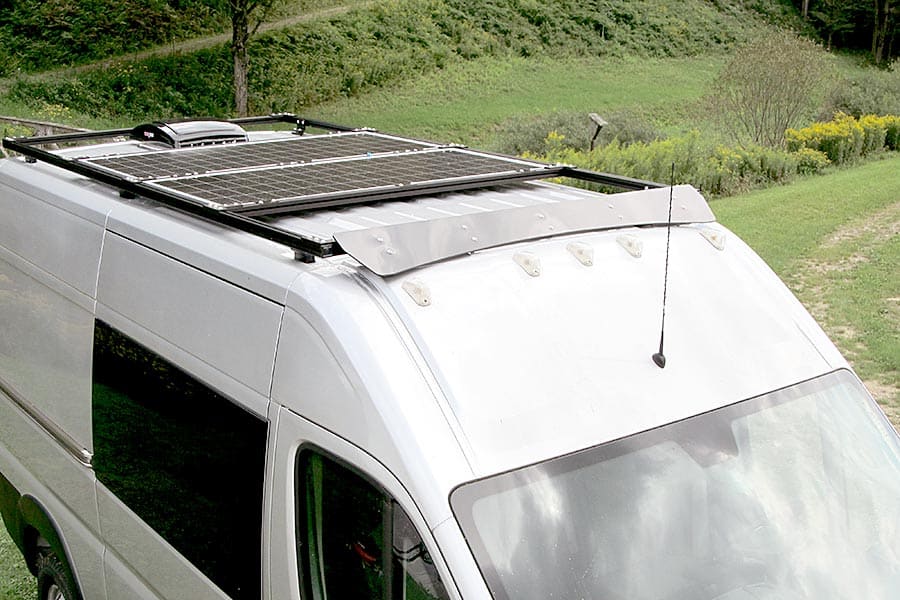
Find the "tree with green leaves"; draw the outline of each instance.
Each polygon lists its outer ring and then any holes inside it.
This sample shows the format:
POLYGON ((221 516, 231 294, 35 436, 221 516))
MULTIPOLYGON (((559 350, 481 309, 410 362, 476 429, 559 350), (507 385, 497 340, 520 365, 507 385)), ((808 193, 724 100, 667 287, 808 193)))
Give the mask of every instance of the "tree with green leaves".
POLYGON ((725 130, 730 132, 736 140, 769 147, 779 147, 783 144, 785 129, 802 124, 816 112, 817 101, 829 76, 830 66, 827 55, 820 46, 807 39, 799 37, 787 30, 752 41, 742 48, 725 66, 714 83, 711 100, 725 130))
POLYGON ((856 13, 848 8, 846 0, 818 0, 809 13, 815 21, 819 23, 819 27, 826 38, 826 49, 831 50, 835 34, 851 31, 855 26, 856 13))
POLYGON ((873 61, 878 64, 891 60, 896 54, 894 47, 900 18, 900 0, 794 0, 803 17, 809 19, 825 39, 829 49, 832 45, 870 51, 873 61))

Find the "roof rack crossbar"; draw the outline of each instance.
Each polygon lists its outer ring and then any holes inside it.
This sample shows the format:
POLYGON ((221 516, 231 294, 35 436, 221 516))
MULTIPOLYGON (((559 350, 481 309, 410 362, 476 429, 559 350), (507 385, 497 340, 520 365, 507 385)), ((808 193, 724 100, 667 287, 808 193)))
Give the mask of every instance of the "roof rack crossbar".
MULTIPOLYGON (((514 163, 525 164, 528 168, 401 185, 373 187, 348 191, 335 191, 261 206, 214 207, 173 190, 105 170, 85 161, 51 152, 41 146, 128 137, 133 129, 115 129, 102 131, 3 139, 3 147, 24 156, 31 162, 42 161, 117 188, 126 197, 143 197, 174 209, 232 227, 292 248, 298 256, 327 257, 344 253, 338 241, 314 239, 278 227, 267 217, 302 213, 329 207, 346 207, 497 186, 538 179, 567 178, 625 190, 639 190, 666 187, 658 183, 561 165, 554 165, 483 153, 487 157, 495 156, 514 163)), ((303 133, 308 126, 334 133, 373 131, 304 118, 287 112, 265 116, 233 119, 227 121, 239 125, 286 123, 294 125, 296 133, 303 133)))

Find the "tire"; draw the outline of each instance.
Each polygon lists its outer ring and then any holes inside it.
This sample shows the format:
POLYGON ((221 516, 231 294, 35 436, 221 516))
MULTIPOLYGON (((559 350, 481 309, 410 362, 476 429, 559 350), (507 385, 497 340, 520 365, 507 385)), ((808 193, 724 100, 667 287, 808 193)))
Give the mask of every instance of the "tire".
POLYGON ((47 551, 40 554, 37 561, 38 600, 80 600, 70 576, 69 571, 60 559, 54 553, 47 551))

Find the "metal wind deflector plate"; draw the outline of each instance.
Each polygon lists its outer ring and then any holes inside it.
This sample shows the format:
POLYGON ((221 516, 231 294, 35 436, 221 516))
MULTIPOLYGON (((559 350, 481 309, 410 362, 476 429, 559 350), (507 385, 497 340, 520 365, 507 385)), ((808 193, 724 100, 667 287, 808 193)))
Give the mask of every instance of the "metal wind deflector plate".
MULTIPOLYGON (((334 237, 344 251, 379 276, 391 276, 428 264, 480 250, 517 242, 588 231, 647 225, 666 225, 668 218, 669 188, 659 188, 618 194, 606 197, 511 209, 502 211, 451 217, 420 223, 416 222, 335 233, 334 237)), ((704 198, 691 186, 683 185, 674 187, 672 225, 713 222, 715 218, 704 198)))

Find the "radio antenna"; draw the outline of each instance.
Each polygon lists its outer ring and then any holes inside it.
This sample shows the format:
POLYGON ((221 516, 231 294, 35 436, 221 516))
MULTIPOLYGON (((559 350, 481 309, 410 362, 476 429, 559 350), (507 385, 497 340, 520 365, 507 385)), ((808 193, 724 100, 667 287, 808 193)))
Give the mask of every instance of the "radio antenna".
POLYGON ((659 368, 664 368, 666 364, 666 358, 664 354, 664 340, 665 320, 667 296, 667 285, 669 261, 670 243, 672 219, 672 212, 673 196, 675 173, 675 165, 673 161, 671 168, 670 189, 668 205, 666 248, 664 278, 663 300, 662 305, 662 317, 659 347, 659 351, 651 356, 653 361, 659 368))

